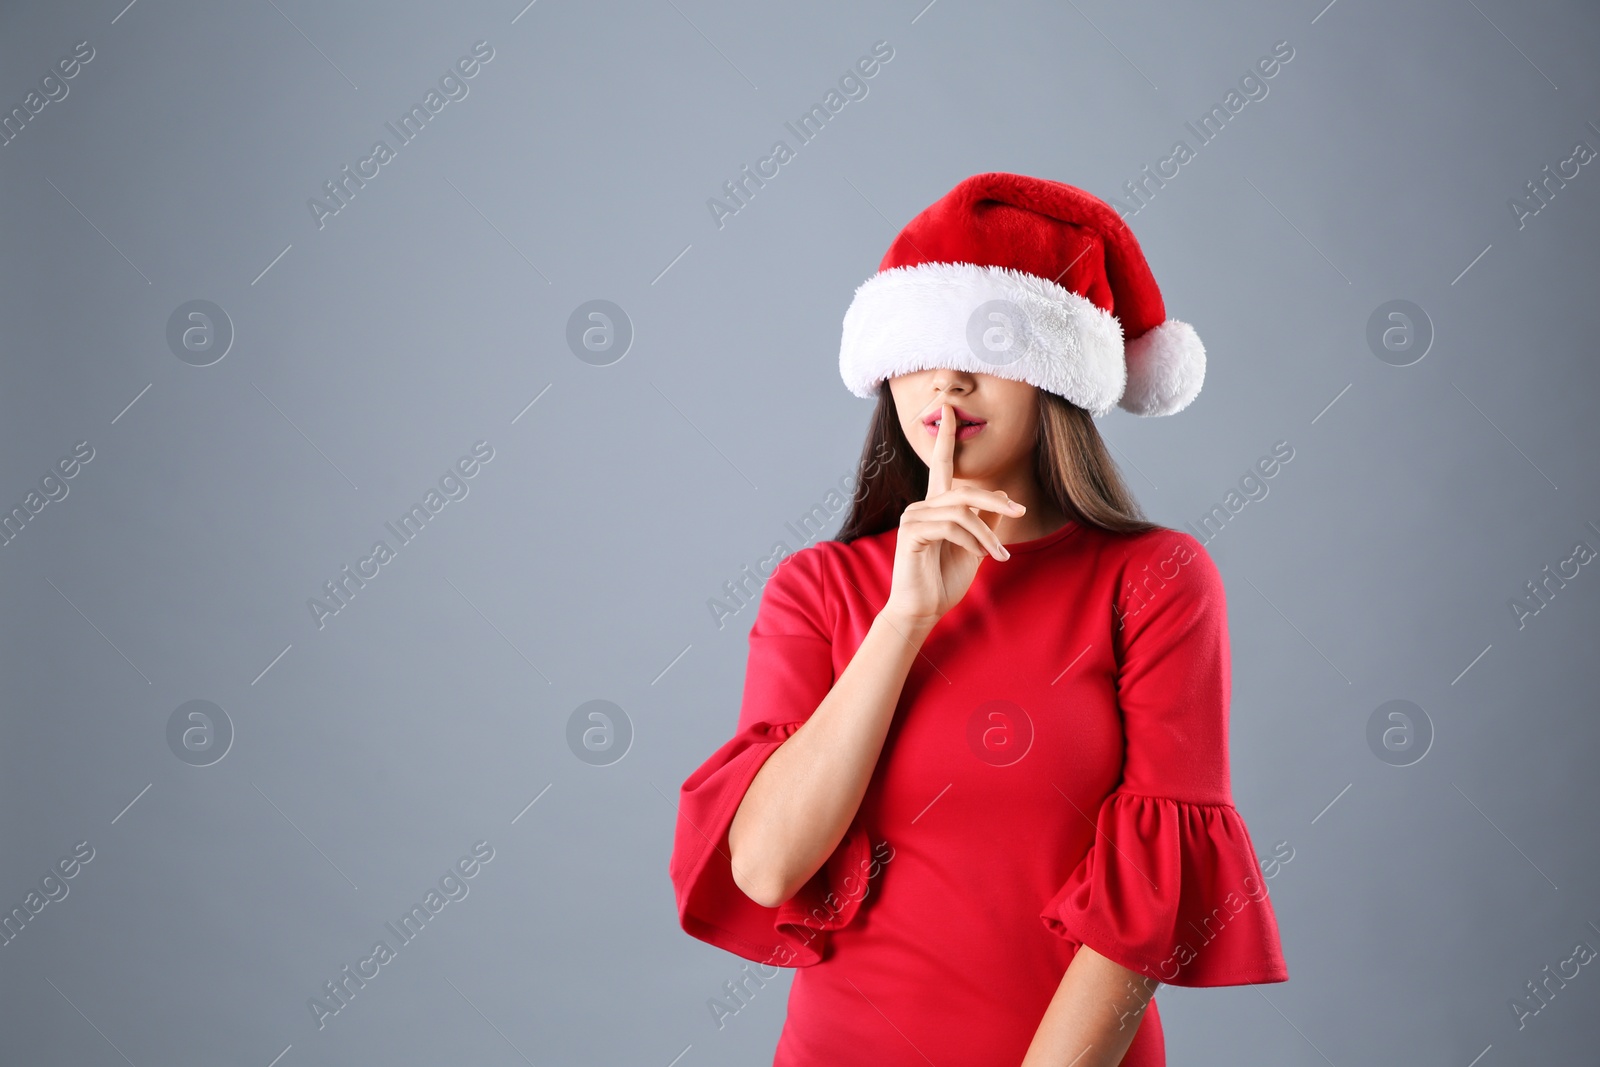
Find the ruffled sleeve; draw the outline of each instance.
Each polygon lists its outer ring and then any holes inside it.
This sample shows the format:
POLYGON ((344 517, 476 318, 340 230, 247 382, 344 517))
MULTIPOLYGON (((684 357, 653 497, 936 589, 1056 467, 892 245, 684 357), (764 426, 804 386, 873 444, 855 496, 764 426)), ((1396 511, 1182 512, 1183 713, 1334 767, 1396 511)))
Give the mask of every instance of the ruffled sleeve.
POLYGON ((830 632, 825 621, 819 551, 809 547, 784 559, 767 581, 749 639, 749 650, 737 732, 686 779, 680 789, 673 853, 669 865, 681 926, 687 934, 753 961, 785 967, 809 966, 822 960, 830 931, 848 925, 858 913, 877 865, 858 816, 822 868, 785 903, 770 909, 748 898, 733 880, 727 832, 747 789, 769 756, 812 715, 834 683, 830 632))
POLYGON ((1122 782, 1100 803, 1092 844, 1040 915, 1051 931, 1164 983, 1183 986, 1219 986, 1287 981, 1288 975, 1266 882, 1246 826, 1232 802, 1227 748, 1230 669, 1224 590, 1220 574, 1199 541, 1183 532, 1167 531, 1142 543, 1128 558, 1117 596, 1117 695, 1124 722, 1125 750, 1122 782))

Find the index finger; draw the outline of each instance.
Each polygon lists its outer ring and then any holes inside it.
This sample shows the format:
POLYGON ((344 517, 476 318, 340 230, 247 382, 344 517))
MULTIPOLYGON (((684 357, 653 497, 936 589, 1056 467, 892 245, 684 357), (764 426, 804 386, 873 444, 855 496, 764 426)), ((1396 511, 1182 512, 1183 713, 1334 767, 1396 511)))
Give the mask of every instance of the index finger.
POLYGON ((953 479, 953 462, 957 422, 950 403, 941 401, 941 420, 929 469, 927 500, 949 490, 953 479))

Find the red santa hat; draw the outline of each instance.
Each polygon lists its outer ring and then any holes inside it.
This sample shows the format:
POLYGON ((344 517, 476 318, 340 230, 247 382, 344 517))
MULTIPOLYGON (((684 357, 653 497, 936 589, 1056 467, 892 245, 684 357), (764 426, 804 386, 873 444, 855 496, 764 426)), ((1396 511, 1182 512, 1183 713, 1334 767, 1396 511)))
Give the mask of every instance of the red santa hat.
POLYGON ((1133 234, 1114 209, 1091 193, 1064 183, 1006 173, 984 173, 966 179, 916 217, 897 236, 874 275, 858 288, 843 321, 839 368, 846 385, 859 397, 872 398, 883 379, 928 368, 962 369, 1026 382, 1062 396, 1099 417, 1116 405, 1143 417, 1181 412, 1199 393, 1204 375, 1205 351, 1192 325, 1166 316, 1162 297, 1133 234))

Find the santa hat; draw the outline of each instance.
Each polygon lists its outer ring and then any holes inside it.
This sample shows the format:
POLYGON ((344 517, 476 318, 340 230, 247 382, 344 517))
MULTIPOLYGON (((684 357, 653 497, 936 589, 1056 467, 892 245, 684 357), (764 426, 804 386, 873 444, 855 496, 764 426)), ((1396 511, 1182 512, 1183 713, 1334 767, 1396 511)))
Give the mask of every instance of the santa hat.
POLYGON ((1204 349, 1192 325, 1166 316, 1162 298, 1134 235, 1112 207, 1086 191, 1064 183, 1006 173, 984 173, 966 179, 904 226, 879 265, 879 272, 858 288, 843 321, 839 368, 846 385, 859 397, 872 398, 883 379, 928 368, 958 368, 1026 382, 1062 396, 1099 417, 1116 405, 1138 416, 1168 415, 1182 410, 1200 393, 1205 367, 1204 349))

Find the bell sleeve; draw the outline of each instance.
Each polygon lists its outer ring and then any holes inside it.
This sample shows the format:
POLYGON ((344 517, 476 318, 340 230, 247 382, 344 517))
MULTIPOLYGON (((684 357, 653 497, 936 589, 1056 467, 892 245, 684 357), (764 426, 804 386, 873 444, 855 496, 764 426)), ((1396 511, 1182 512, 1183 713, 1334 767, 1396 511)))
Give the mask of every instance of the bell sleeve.
POLYGON ((747 789, 770 755, 809 718, 834 684, 831 632, 826 621, 821 553, 814 546, 785 557, 764 585, 757 615, 749 635, 746 673, 736 733, 685 780, 680 789, 673 851, 669 865, 681 927, 687 934, 752 961, 787 967, 809 966, 822 961, 830 932, 849 924, 858 912, 876 866, 858 814, 828 860, 787 902, 768 908, 748 898, 733 880, 727 832, 747 789))
POLYGON ((1099 805, 1093 844, 1040 915, 1049 930, 1158 981, 1178 986, 1220 986, 1287 981, 1288 975, 1263 874, 1245 823, 1232 802, 1227 744, 1231 676, 1224 589, 1220 573, 1197 538, 1171 530, 1130 553, 1116 593, 1116 696, 1123 718, 1125 749, 1122 781, 1099 805))

